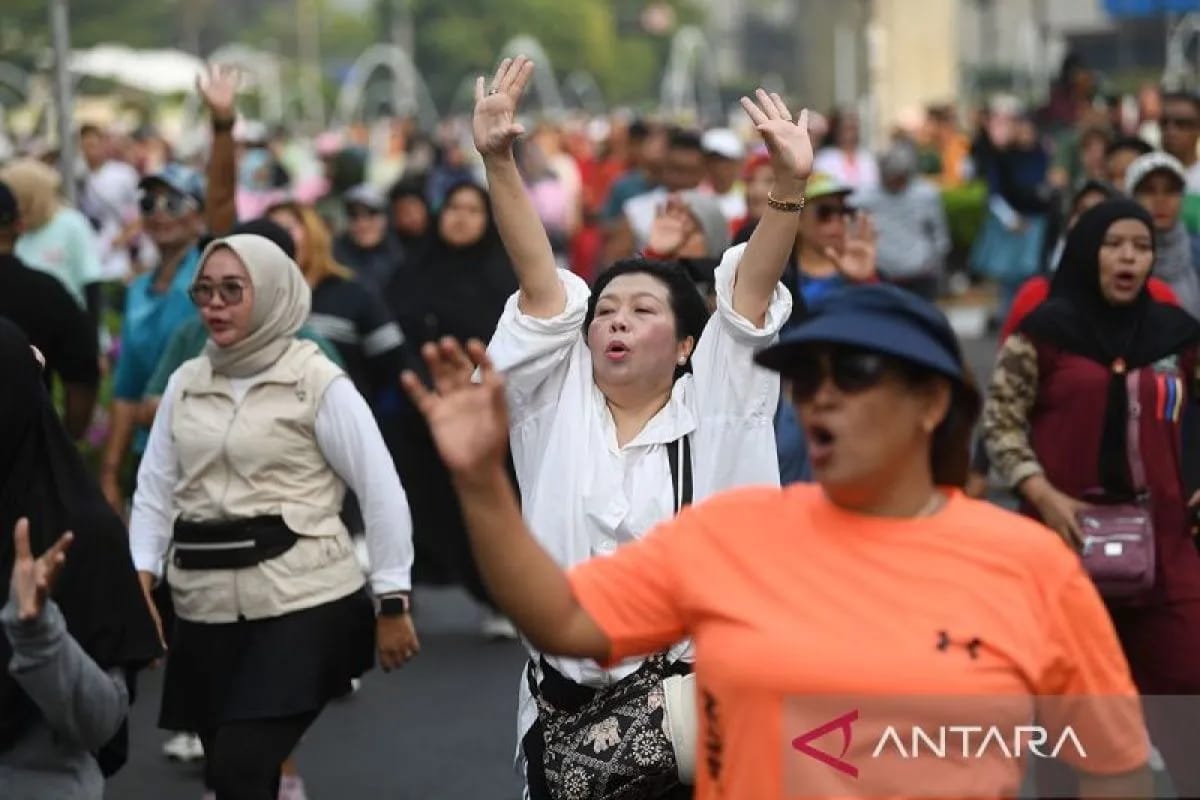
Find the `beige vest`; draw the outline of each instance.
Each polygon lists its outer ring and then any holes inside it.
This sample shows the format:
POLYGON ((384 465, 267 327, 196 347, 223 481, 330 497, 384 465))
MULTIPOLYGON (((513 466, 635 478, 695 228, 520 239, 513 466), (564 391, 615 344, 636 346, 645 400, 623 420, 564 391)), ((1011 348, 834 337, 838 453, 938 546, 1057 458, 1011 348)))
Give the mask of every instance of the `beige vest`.
POLYGON ((342 372, 310 342, 295 341, 274 366, 256 376, 242 400, 237 402, 228 378, 213 374, 209 360, 203 355, 182 365, 175 375, 175 394, 170 429, 179 464, 179 478, 173 491, 176 517, 191 521, 209 521, 279 515, 301 539, 286 554, 251 567, 235 570, 179 570, 169 557, 168 576, 177 613, 185 620, 210 623, 273 617, 336 600, 363 587, 364 581, 349 534, 339 518, 346 487, 319 451, 315 433, 315 418, 326 389, 342 372))

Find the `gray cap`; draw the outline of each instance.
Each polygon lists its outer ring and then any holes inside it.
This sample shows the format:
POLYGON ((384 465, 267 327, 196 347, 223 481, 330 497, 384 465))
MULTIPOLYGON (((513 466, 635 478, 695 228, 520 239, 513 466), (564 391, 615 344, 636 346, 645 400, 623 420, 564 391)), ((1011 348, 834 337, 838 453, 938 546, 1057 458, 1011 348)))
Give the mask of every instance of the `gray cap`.
POLYGON ((696 190, 680 192, 679 196, 699 225, 704 235, 706 246, 706 255, 713 257, 722 255, 729 246, 730 238, 729 224, 722 211, 718 199, 712 195, 696 190))
POLYGON ((386 209, 387 202, 382 192, 370 184, 363 183, 355 186, 345 192, 342 196, 343 203, 348 206, 357 205, 381 212, 386 209))
POLYGON ((1125 190, 1126 194, 1133 195, 1136 191, 1138 186, 1151 174, 1160 171, 1172 174, 1186 187, 1187 181, 1186 169, 1178 159, 1164 152, 1156 151, 1139 156, 1129 166, 1126 171, 1125 190))

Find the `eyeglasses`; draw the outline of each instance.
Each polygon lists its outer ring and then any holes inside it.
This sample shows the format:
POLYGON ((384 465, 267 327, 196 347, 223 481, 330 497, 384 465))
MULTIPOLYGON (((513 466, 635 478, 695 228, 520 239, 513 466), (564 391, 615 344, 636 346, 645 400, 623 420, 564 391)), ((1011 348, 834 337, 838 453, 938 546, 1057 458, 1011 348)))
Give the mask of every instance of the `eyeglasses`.
POLYGON ((196 209, 196 203, 192 198, 182 195, 171 193, 154 193, 142 195, 139 200, 139 207, 143 215, 149 216, 155 213, 163 213, 172 217, 178 217, 188 212, 196 209))
POLYGON ((205 307, 211 304, 218 294, 223 304, 229 306, 235 306, 241 303, 243 299, 245 286, 242 282, 230 279, 215 283, 208 281, 201 281, 194 284, 189 290, 189 296, 194 304, 198 307, 205 307))
POLYGON ((791 383, 793 398, 799 402, 808 402, 814 397, 827 376, 831 377, 834 385, 839 391, 848 394, 860 393, 878 385, 894 363, 882 354, 846 347, 833 347, 801 351, 785 373, 791 383))
POLYGON ((383 215, 383 211, 374 209, 364 206, 352 206, 347 209, 347 219, 354 220, 372 218, 383 215))
POLYGON ((857 214, 856 210, 844 205, 817 205, 814 210, 818 222, 825 223, 839 215, 843 218, 852 218, 857 214))
POLYGON ((1188 130, 1195 129, 1200 122, 1200 119, 1193 117, 1183 117, 1167 116, 1162 118, 1161 123, 1161 127, 1177 127, 1181 129, 1188 130))

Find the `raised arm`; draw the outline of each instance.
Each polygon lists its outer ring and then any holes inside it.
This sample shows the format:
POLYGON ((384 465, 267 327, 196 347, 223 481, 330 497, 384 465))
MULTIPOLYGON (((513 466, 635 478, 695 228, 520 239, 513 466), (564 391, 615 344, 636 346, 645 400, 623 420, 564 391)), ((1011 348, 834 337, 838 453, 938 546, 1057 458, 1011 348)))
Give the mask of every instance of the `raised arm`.
POLYGON ((212 128, 212 146, 206 170, 206 194, 205 215, 210 234, 217 236, 225 235, 236 223, 236 150, 232 132, 236 117, 236 99, 238 83, 238 71, 232 67, 211 65, 205 78, 197 78, 197 89, 209 111, 212 128))
POLYGON ((478 341, 469 342, 470 359, 453 339, 443 339, 438 345, 426 344, 422 351, 433 376, 435 391, 428 390, 412 372, 404 372, 403 385, 427 420, 443 460, 452 475, 470 535, 474 555, 490 594, 535 648, 544 653, 607 660, 612 643, 574 595, 565 572, 535 540, 522 517, 504 463, 509 427, 503 382, 478 341), (476 363, 480 367, 481 382, 471 382, 476 363))
MULTIPOLYGON (((738 269, 733 298, 734 309, 742 316, 760 326, 764 323, 771 298, 790 258, 797 237, 799 213, 779 210, 772 205, 768 206, 750 239, 738 269)), ((803 109, 794 123, 790 112, 779 95, 758 89, 756 102, 746 97, 741 98, 742 106, 760 133, 769 151, 774 175, 773 199, 785 204, 802 203, 806 181, 812 170, 813 153, 808 131, 808 111, 803 109)))
POLYGON ((518 172, 512 149, 513 141, 525 131, 515 120, 517 106, 534 69, 534 63, 525 57, 503 60, 488 87, 482 76, 477 79, 473 123, 474 142, 484 161, 488 185, 497 227, 513 265, 520 285, 519 305, 522 312, 534 317, 549 318, 562 312, 566 304, 566 293, 557 274, 556 264, 548 237, 527 193, 522 179, 518 172))

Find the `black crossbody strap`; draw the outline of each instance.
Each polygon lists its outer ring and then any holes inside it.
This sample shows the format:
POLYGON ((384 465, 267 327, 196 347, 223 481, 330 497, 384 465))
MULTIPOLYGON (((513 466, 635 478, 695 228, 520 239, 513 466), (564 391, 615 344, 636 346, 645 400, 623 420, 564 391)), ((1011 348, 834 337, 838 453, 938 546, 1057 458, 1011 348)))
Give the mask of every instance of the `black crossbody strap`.
POLYGON ((686 435, 679 439, 666 444, 668 455, 673 492, 673 506, 676 514, 693 501, 693 486, 692 463, 690 443, 690 435, 686 435))

